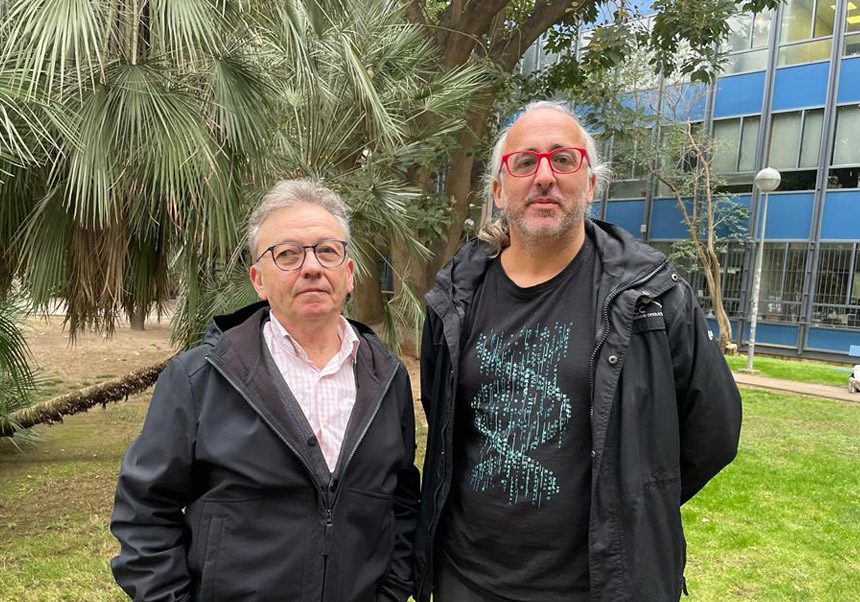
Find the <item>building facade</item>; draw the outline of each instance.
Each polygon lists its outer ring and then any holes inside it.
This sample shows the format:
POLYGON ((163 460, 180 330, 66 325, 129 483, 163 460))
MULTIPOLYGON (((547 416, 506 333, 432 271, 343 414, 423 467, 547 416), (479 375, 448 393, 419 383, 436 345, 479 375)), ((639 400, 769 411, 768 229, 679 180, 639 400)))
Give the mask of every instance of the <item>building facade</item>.
MULTIPOLYGON (((749 207, 749 237, 728 243, 723 256, 723 294, 737 344, 745 346, 749 332, 749 311, 757 245, 760 241, 762 206, 768 196, 756 345, 761 351, 850 361, 851 345, 860 345, 860 89, 860 0, 789 0, 772 12, 739 15, 731 24, 728 65, 709 89, 704 88, 689 120, 700 121, 715 137, 727 143, 714 159, 714 167, 738 201, 749 207), (754 174, 766 165, 779 169, 783 180, 777 191, 763 196, 753 185, 754 174)), ((610 142, 607 149, 613 166, 614 182, 593 205, 594 216, 623 226, 634 235, 664 251, 687 235, 674 199, 661 195, 660 187, 630 165, 629 148, 613 148, 610 142)), ((688 275, 707 313, 709 305, 705 284, 695 271, 688 275)), ((536 51, 524 58, 524 69, 539 68, 548 58, 536 51)), ((587 29, 581 33, 581 47, 589 37, 587 29)))

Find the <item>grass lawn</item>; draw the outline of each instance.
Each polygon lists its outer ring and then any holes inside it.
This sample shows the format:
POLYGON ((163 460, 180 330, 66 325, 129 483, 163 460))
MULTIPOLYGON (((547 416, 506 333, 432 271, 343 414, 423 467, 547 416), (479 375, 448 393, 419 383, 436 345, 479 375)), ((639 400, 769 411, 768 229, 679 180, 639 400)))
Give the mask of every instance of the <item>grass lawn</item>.
MULTIPOLYGON (((687 577, 692 601, 711 602, 769 601, 824 602, 860 601, 860 406, 756 391, 744 391, 745 413, 742 448, 737 460, 683 509, 689 547, 687 577)), ((43 439, 36 447, 25 445, 21 454, 6 439, 0 442, 0 602, 58 601, 117 602, 127 599, 113 583, 107 563, 118 547, 108 530, 115 476, 124 450, 139 429, 149 397, 141 394, 125 402, 70 418, 64 424, 38 429, 43 439)))
MULTIPOLYGON (((833 365, 755 355, 754 360, 754 368, 760 371, 762 376, 818 384, 833 385, 845 388, 852 369, 846 365, 833 365)), ((747 355, 739 355, 733 356, 725 356, 729 367, 733 370, 746 369, 747 355)))

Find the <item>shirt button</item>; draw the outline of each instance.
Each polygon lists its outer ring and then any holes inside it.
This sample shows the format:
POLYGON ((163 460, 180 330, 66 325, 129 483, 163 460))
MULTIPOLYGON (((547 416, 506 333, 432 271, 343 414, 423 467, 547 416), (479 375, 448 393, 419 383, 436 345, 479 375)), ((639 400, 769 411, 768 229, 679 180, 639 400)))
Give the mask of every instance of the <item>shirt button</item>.
POLYGON ((307 445, 310 447, 314 447, 317 445, 317 441, 315 437, 310 437, 307 441, 307 445))
POLYGON ((592 449, 590 453, 592 458, 595 458, 596 456, 596 454, 595 450, 592 449))
POLYGON ((610 365, 616 365, 618 362, 618 358, 615 354, 608 356, 607 360, 610 365))

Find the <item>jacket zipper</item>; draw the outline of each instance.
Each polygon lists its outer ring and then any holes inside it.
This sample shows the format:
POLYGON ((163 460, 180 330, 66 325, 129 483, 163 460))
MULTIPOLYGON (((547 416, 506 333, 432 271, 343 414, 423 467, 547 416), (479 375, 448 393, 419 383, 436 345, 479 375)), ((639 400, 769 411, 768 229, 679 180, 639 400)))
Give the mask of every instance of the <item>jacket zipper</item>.
POLYGON ((301 454, 297 450, 280 432, 272 423, 265 414, 257 410, 257 406, 244 392, 222 366, 211 357, 207 356, 207 360, 216 370, 239 394, 257 413, 268 426, 293 453, 305 468, 318 491, 323 505, 326 518, 323 546, 323 567, 322 600, 324 600, 325 590, 325 582, 330 551, 330 542, 333 529, 332 516, 333 501, 329 497, 314 477, 314 472, 301 454))
POLYGON ((590 405, 589 416, 590 422, 593 422, 594 406, 594 379, 595 371, 594 367, 596 358, 609 333, 610 324, 608 316, 608 309, 611 303, 618 295, 627 290, 645 283, 653 277, 668 264, 668 258, 662 262, 653 270, 649 273, 641 278, 618 286, 611 291, 607 297, 602 310, 603 324, 603 328, 600 339, 594 349, 591 356, 589 365, 590 385, 590 405))

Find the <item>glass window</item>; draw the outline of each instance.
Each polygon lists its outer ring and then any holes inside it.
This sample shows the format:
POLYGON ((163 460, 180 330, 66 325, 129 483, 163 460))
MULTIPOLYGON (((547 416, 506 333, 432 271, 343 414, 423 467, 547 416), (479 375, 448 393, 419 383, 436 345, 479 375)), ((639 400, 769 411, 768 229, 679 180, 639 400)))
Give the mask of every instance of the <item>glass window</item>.
POLYGON ((798 147, 800 139, 801 116, 800 112, 792 112, 773 115, 770 149, 768 165, 777 169, 793 168, 797 166, 798 147))
POLYGON ((823 109, 811 109, 809 110, 775 114, 773 116, 768 165, 780 169, 786 169, 816 167, 818 163, 821 130, 823 121, 823 109))
POLYGON ((722 72, 727 75, 754 71, 758 71, 766 69, 767 63, 767 48, 760 50, 752 50, 730 55, 728 56, 722 72))
POLYGON ((821 324, 839 326, 856 326, 860 320, 860 276, 858 266, 859 260, 854 243, 821 243, 819 250, 817 278, 813 300, 813 314, 812 321, 821 324))
POLYGON ((859 3, 855 0, 849 0, 847 7, 848 9, 846 16, 846 33, 851 32, 860 32, 860 8, 859 3))
POLYGON ((785 5, 783 14, 780 32, 780 42, 783 43, 807 39, 811 37, 815 0, 791 0, 785 5))
POLYGON ((778 66, 783 66, 825 60, 830 57, 832 39, 831 38, 804 43, 786 46, 781 47, 778 52, 778 66))
POLYGON ((765 11, 755 15, 753 24, 752 39, 752 48, 765 48, 768 43, 768 37, 770 30, 772 11, 765 11))
POLYGON ((741 143, 739 151, 738 171, 753 171, 755 168, 755 155, 760 123, 760 117, 756 116, 743 118, 741 143))
POLYGON ((860 105, 838 106, 837 111, 836 131, 834 139, 833 159, 832 165, 851 165, 860 164, 860 105))
POLYGON ((821 131, 823 120, 823 109, 806 111, 803 129, 803 135, 801 143, 801 151, 799 167, 816 167, 818 164, 821 131))
POLYGON ((714 122, 715 155, 713 161, 713 168, 716 173, 729 173, 737 171, 737 157, 740 126, 740 119, 730 119, 718 120, 714 122))
POLYGON ((729 38, 726 43, 726 48, 728 52, 736 52, 746 50, 750 48, 750 31, 753 21, 753 15, 750 13, 741 13, 732 17, 728 22, 730 30, 729 38))
POLYGON ((813 37, 817 37, 832 36, 834 28, 835 10, 836 7, 835 0, 818 0, 816 8, 816 14, 813 35, 813 37))
POLYGON ((770 321, 794 322, 798 321, 802 296, 806 250, 806 243, 765 243, 762 262, 761 284, 759 306, 759 316, 770 321))
MULTIPOLYGON (((843 52, 844 56, 860 55, 860 33, 855 34, 846 35, 844 39, 843 52)), ((858 21, 860 21, 860 17, 858 17, 858 21)))

